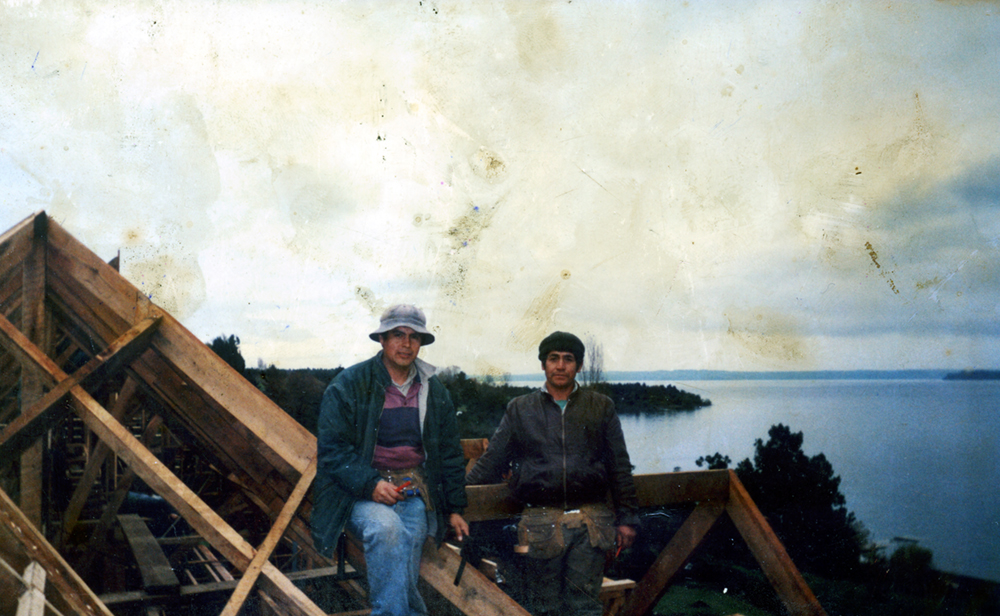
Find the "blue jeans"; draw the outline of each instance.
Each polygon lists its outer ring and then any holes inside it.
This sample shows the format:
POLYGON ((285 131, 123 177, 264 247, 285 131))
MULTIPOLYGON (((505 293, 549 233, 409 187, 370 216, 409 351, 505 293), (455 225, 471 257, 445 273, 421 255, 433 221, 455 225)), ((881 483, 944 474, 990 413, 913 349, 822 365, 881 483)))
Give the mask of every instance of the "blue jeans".
POLYGON ((354 506, 347 524, 348 530, 363 542, 369 587, 369 598, 372 605, 371 616, 426 616, 427 610, 417 586, 422 548, 428 535, 428 527, 425 504, 420 497, 411 497, 390 507, 370 500, 357 501, 354 506))

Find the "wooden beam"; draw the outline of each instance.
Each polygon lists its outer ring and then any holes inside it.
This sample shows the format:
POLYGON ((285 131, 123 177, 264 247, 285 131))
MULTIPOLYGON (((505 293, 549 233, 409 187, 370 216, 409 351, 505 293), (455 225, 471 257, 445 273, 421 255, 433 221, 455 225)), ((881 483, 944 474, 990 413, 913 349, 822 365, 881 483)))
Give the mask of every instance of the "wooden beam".
POLYGON ((138 565, 144 589, 150 593, 174 593, 179 591, 180 583, 167 557, 146 524, 138 515, 131 514, 117 515, 118 522, 132 551, 138 565))
MULTIPOLYGON (((22 288, 21 329, 25 337, 47 354, 50 349, 49 325, 46 319, 45 301, 46 291, 46 271, 47 217, 42 215, 34 218, 32 226, 32 243, 22 263, 23 279, 22 288)), ((42 527, 44 500, 43 469, 44 446, 43 442, 35 442, 18 453, 20 457, 20 497, 22 510, 37 526, 42 527)), ((26 414, 43 395, 43 380, 34 370, 21 370, 21 416, 26 414)))
POLYGON ((697 505, 660 554, 643 578, 625 601, 620 613, 635 616, 648 615, 665 593, 671 580, 684 564, 725 509, 725 502, 707 501, 697 505))
MULTIPOLYGON (((704 501, 726 501, 728 497, 729 476, 726 470, 700 471, 635 475, 634 480, 640 506, 653 506, 676 505, 704 501)), ((512 518, 520 515, 523 505, 512 496, 506 484, 466 486, 468 505, 463 516, 468 522, 512 518)))
POLYGON ((728 470, 708 470, 652 474, 634 475, 638 502, 640 507, 655 506, 680 505, 704 501, 724 501, 728 500, 729 479, 728 470))
POLYGON ((291 522, 300 504, 307 494, 317 473, 317 464, 315 456, 299 481, 251 563, 245 571, 233 595, 227 603, 220 616, 236 616, 257 580, 265 562, 267 561, 291 522))
POLYGON ((733 471, 729 469, 730 477, 730 499, 725 509, 731 518, 770 582, 792 616, 826 616, 826 613, 802 577, 781 543, 733 471))
MULTIPOLYGON (((70 376, 62 380, 51 390, 34 403, 0 433, 0 459, 16 455, 29 446, 63 417, 64 407, 60 404, 73 388, 80 385, 91 387, 113 374, 124 364, 130 361, 145 349, 160 320, 156 317, 144 320, 121 336, 104 351, 89 361, 70 376)), ((10 329, 0 323, 0 336, 10 329)))
POLYGON ((58 594, 60 599, 71 613, 87 616, 114 616, 37 529, 24 515, 4 491, 0 489, 0 523, 10 530, 10 534, 20 543, 24 551, 43 566, 46 572, 47 582, 58 594))
POLYGON ((466 491, 468 502, 463 517, 469 522, 514 518, 520 514, 524 505, 514 498, 506 484, 490 484, 482 485, 467 486, 466 491))
MULTIPOLYGON (((63 541, 67 540, 75 528, 87 499, 94 484, 97 480, 107 457, 111 450, 103 441, 98 441, 91 454, 63 515, 63 541)), ((134 378, 128 376, 111 409, 111 414, 117 421, 122 422, 131 403, 137 391, 138 386, 134 378)))
POLYGON ((529 612, 512 599, 475 567, 465 567, 459 586, 455 586, 454 581, 461 559, 457 553, 449 549, 438 549, 433 539, 429 539, 424 546, 420 567, 420 574, 422 578, 463 613, 470 616, 530 616, 529 612))

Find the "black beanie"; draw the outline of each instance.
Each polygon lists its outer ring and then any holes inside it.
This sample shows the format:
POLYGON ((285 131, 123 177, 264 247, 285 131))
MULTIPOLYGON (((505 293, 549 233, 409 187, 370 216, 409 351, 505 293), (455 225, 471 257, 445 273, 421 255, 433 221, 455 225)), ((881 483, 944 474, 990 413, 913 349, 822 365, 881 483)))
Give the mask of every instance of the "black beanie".
POLYGON ((539 360, 544 363, 546 358, 550 352, 554 351, 565 352, 571 352, 574 356, 578 366, 582 365, 585 353, 585 348, 583 343, 577 336, 566 332, 557 331, 552 333, 542 340, 539 346, 539 360))

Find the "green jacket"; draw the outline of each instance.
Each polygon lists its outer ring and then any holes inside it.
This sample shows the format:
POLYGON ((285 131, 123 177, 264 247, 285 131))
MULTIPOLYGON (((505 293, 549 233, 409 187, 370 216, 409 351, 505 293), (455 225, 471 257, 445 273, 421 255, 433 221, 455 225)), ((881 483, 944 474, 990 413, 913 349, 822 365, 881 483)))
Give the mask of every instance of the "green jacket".
MULTIPOLYGON (((372 464, 386 389, 391 382, 380 351, 376 356, 344 370, 336 376, 327 388, 322 399, 318 423, 318 469, 313 488, 313 507, 310 517, 314 546, 323 554, 331 555, 355 502, 360 499, 370 499, 375 486, 381 477, 372 464)), ((421 398, 427 400, 421 407, 422 442, 426 455, 424 471, 437 519, 437 539, 443 538, 448 514, 462 512, 467 504, 464 482, 465 463, 459 439, 455 409, 447 389, 434 374, 434 367, 418 359, 417 366, 422 386, 421 398)))

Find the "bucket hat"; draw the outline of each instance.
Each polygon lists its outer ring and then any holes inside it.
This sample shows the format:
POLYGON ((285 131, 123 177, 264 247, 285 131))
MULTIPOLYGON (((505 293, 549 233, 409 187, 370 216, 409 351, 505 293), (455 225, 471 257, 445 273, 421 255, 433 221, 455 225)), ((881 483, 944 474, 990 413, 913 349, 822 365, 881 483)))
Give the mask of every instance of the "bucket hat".
POLYGON ((421 345, 427 345, 432 344, 436 338, 426 329, 426 317, 422 310, 412 305, 400 304, 389 308, 382 314, 379 327, 368 336, 374 341, 379 341, 380 335, 399 327, 409 327, 421 335, 421 345))

